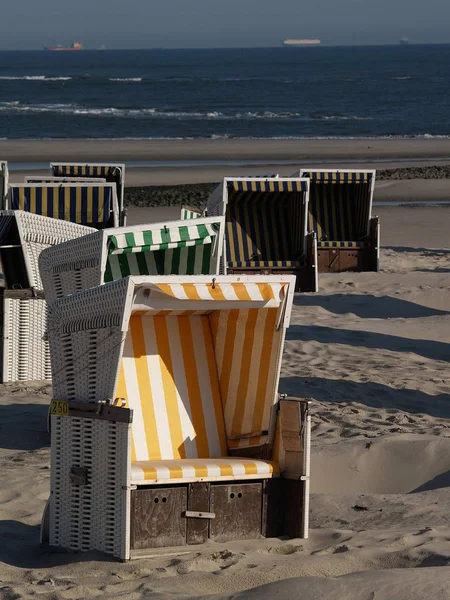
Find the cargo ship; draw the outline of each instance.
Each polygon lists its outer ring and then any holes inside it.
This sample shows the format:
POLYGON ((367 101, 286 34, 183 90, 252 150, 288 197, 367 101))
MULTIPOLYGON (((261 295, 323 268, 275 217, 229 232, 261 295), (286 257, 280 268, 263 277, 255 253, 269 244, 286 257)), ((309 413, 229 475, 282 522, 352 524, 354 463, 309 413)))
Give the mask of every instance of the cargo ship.
POLYGON ((78 51, 83 50, 83 46, 81 43, 77 42, 73 42, 72 46, 66 47, 65 47, 61 45, 44 47, 45 52, 46 51, 78 51))
POLYGON ((321 40, 319 39, 287 39, 283 41, 283 45, 286 46, 317 46, 321 44, 321 40))
POLYGON ((399 45, 408 45, 409 43, 409 42, 408 38, 404 37, 402 38, 401 38, 399 43, 401 44, 399 45))

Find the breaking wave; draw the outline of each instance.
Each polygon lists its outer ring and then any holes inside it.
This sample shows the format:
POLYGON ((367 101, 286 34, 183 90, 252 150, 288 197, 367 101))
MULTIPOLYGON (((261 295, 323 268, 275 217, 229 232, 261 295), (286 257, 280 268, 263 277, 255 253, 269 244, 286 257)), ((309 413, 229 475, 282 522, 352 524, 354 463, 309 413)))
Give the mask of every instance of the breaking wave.
POLYGON ((162 108, 140 108, 92 107, 75 104, 64 104, 60 103, 48 104, 27 104, 17 101, 10 102, 0 102, 0 112, 21 113, 56 113, 83 116, 131 118, 140 119, 195 119, 218 120, 277 120, 314 121, 344 120, 345 121, 372 120, 372 117, 362 117, 354 115, 311 114, 311 115, 295 112, 248 111, 231 114, 219 111, 174 110, 162 108))

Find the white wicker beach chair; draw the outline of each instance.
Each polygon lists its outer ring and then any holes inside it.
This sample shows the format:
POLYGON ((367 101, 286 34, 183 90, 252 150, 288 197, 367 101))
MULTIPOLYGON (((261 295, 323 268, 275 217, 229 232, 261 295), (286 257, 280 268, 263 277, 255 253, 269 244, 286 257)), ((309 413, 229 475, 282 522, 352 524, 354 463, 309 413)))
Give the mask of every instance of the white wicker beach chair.
POLYGON ((46 248, 73 238, 91 233, 93 229, 65 221, 53 219, 21 211, 5 211, 0 211, 0 261, 4 284, 0 291, 0 300, 1 304, 0 317, 2 325, 1 350, 2 355, 0 380, 4 382, 11 381, 26 381, 51 379, 50 355, 46 334, 47 306, 38 267, 39 254, 46 248))
POLYGON ((310 177, 310 195, 308 225, 308 231, 315 232, 317 239, 319 272, 368 271, 378 271, 380 252, 380 226, 378 217, 371 216, 376 174, 376 170, 345 170, 329 169, 322 171, 315 169, 300 169, 300 177, 310 177))
POLYGON ((281 274, 294 273, 297 278, 297 291, 314 292, 318 289, 317 254, 316 237, 314 233, 307 234, 307 222, 309 195, 309 180, 300 178, 282 178, 275 176, 270 178, 256 177, 245 177, 225 178, 209 197, 207 205, 207 216, 225 215, 225 233, 224 271, 230 274, 264 274, 277 273, 281 274))
POLYGON ((100 285, 131 275, 205 275, 218 273, 223 249, 224 225, 224 217, 212 217, 142 225, 102 230, 46 250, 40 255, 39 264, 47 301, 51 304, 58 298, 81 290, 100 285))
POLYGON ((203 543, 209 539, 220 541, 286 534, 292 537, 308 537, 310 417, 308 400, 280 398, 277 391, 285 331, 289 323, 295 283, 294 276, 257 276, 130 277, 62 298, 50 307, 49 329, 53 371, 51 495, 42 521, 42 541, 77 551, 100 550, 123 560, 145 556, 155 547, 203 543))

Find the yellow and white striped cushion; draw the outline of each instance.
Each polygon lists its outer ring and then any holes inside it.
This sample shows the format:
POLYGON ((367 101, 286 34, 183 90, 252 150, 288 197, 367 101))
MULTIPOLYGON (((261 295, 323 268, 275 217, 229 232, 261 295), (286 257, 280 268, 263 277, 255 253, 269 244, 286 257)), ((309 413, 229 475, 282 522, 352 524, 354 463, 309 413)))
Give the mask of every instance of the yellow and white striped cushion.
POLYGON ((183 480, 210 481, 236 479, 270 478, 279 475, 279 469, 277 463, 268 461, 240 458, 229 458, 201 459, 191 459, 163 461, 142 461, 131 463, 132 484, 144 484, 150 481, 154 483, 162 482, 167 483, 183 480))

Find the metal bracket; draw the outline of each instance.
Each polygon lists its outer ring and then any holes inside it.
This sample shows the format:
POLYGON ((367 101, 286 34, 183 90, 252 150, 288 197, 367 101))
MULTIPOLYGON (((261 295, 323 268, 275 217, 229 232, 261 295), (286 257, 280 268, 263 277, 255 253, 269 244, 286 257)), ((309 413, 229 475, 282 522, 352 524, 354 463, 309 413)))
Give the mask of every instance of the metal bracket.
POLYGON ((88 485, 88 469, 80 467, 71 467, 70 472, 70 480, 73 485, 85 486, 88 485))

